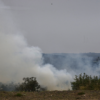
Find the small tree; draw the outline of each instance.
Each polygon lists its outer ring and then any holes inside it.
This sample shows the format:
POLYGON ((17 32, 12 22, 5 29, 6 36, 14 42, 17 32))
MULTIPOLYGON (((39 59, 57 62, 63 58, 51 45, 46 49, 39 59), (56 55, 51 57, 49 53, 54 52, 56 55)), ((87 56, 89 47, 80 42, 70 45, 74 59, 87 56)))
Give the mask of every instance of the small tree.
POLYGON ((40 86, 37 81, 35 77, 30 77, 32 78, 26 77, 28 78, 23 78, 24 82, 16 87, 16 90, 21 91, 38 91, 40 88, 40 86))

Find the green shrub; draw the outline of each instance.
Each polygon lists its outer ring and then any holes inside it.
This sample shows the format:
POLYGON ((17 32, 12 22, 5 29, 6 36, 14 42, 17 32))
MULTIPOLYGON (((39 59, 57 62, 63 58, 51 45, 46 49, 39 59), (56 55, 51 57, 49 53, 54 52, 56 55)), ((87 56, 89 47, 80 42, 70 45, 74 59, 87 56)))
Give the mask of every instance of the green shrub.
POLYGON ((24 96, 20 93, 17 93, 15 96, 19 97, 24 96))
POLYGON ((71 81, 72 89, 73 90, 100 90, 100 77, 96 76, 92 77, 91 75, 89 76, 84 73, 83 76, 81 73, 79 76, 75 75, 75 79, 74 80, 76 81, 72 82, 71 81))
POLYGON ((83 92, 79 92, 78 95, 82 95, 86 93, 83 92))

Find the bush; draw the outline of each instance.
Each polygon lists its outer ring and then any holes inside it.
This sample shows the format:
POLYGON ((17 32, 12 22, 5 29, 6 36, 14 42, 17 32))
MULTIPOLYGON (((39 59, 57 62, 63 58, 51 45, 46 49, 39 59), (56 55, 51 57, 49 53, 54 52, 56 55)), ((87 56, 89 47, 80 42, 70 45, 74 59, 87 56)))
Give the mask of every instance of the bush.
POLYGON ((86 93, 83 92, 79 92, 78 95, 82 95, 86 93))
POLYGON ((24 82, 21 84, 19 84, 16 88, 17 91, 38 91, 40 88, 40 86, 37 81, 35 77, 30 77, 32 78, 26 77, 28 78, 23 78, 24 82))
POLYGON ((15 96, 22 97, 20 96, 24 96, 20 93, 17 93, 15 96))
POLYGON ((73 90, 100 90, 100 78, 97 77, 99 76, 94 76, 92 79, 91 75, 89 76, 84 73, 82 77, 82 74, 79 75, 79 77, 76 75, 74 80, 76 81, 72 82, 71 81, 72 89, 73 90))

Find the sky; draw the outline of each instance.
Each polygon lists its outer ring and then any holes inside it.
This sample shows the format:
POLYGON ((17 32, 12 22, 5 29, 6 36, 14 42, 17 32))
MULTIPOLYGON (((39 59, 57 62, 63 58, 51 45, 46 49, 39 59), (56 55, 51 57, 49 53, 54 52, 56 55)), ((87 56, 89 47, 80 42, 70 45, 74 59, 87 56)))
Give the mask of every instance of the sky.
POLYGON ((91 52, 100 53, 100 0, 2 0, 2 2, 7 6, 5 7, 0 7, 2 9, 4 9, 8 11, 10 10, 12 14, 14 22, 14 23, 21 34, 23 34, 28 43, 29 46, 35 46, 41 48, 42 52, 45 53, 86 53, 91 52))

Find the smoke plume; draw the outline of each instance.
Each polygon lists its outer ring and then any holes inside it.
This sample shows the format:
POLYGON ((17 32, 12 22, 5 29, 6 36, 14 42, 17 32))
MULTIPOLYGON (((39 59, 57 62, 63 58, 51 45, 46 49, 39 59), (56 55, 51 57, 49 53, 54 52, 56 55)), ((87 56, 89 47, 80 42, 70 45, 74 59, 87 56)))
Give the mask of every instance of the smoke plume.
MULTIPOLYGON (((14 83, 22 82, 22 78, 27 77, 36 77, 40 85, 44 87, 47 87, 48 90, 65 90, 72 89, 71 86, 70 82, 73 81, 74 76, 84 72, 89 75, 99 75, 100 69, 99 67, 100 65, 99 63, 98 68, 95 64, 93 69, 92 64, 93 58, 85 55, 79 54, 69 54, 66 56, 65 56, 61 66, 57 65, 60 67, 54 67, 52 64, 46 63, 45 64, 42 56, 42 52, 40 48, 38 47, 33 47, 35 46, 29 47, 27 43, 27 42, 21 32, 17 28, 13 18, 13 16, 10 10, 10 7, 5 6, 0 0, 0 82, 6 83, 9 82, 16 82, 14 83)), ((56 65, 60 63, 58 62, 56 62, 56 65)))
POLYGON ((13 81, 14 82, 16 83, 21 82, 23 77, 36 77, 40 85, 44 87, 47 87, 48 90, 64 90, 71 89, 70 81, 72 80, 72 76, 65 70, 58 70, 50 64, 43 64, 43 61, 41 49, 37 47, 31 46, 33 47, 29 47, 25 39, 19 30, 17 29, 10 11, 10 8, 5 6, 1 1, 0 4, 0 81, 4 83, 13 81))

